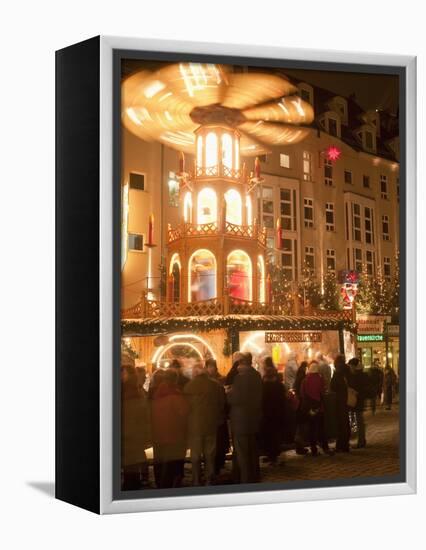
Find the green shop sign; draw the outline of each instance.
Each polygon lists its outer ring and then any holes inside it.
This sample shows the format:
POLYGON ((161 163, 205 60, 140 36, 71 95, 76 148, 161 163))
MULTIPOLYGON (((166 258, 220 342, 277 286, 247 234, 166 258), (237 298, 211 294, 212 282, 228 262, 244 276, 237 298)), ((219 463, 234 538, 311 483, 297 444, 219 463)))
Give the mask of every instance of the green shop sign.
POLYGON ((384 337, 383 334, 368 334, 364 335, 357 335, 357 341, 360 342, 371 342, 384 341, 384 337))

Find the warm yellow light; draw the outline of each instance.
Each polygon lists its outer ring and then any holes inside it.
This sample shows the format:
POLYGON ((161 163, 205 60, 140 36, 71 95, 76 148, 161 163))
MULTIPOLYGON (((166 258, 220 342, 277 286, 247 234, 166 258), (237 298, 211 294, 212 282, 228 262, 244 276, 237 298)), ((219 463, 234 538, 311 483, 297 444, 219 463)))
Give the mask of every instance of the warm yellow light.
POLYGON ((128 226, 129 204, 129 185, 127 182, 122 188, 122 235, 121 258, 121 269, 123 269, 127 259, 128 249, 128 226))
POLYGON ((247 223, 250 227, 252 225, 253 221, 252 208, 252 204, 251 197, 248 195, 246 195, 246 207, 247 219, 247 223))
POLYGON ((227 168, 232 169, 232 137, 227 133, 226 133, 222 135, 222 164, 227 167, 227 168))
POLYGON ((211 168, 217 166, 218 160, 218 150, 217 137, 214 132, 209 132, 206 137, 206 147, 205 164, 206 168, 211 168))
POLYGON ((238 225, 242 225, 242 201, 240 193, 234 189, 229 189, 224 195, 226 203, 226 221, 233 224, 238 225))
POLYGON ((200 192, 198 196, 197 221, 198 225, 199 224, 217 223, 217 196, 215 191, 211 188, 203 188, 200 192))
POLYGON ((265 266, 264 259, 262 255, 258 255, 258 262, 259 290, 259 301, 263 303, 264 301, 265 303, 265 266))
POLYGON ((230 288, 230 295, 237 299, 239 298, 250 301, 252 300, 252 263, 248 254, 242 250, 234 250, 228 255, 227 262, 227 280, 228 288, 230 288), (232 290, 232 286, 234 283, 233 278, 236 274, 237 270, 237 280, 239 285, 243 284, 243 288, 236 288, 233 294, 232 290))
POLYGON ((213 350, 210 346, 207 341, 202 338, 201 337, 194 334, 178 334, 170 337, 170 340, 173 341, 190 338, 200 343, 207 348, 210 354, 214 359, 216 358, 215 354, 213 350))
POLYGON ((156 80, 150 83, 149 83, 147 87, 145 88, 144 93, 145 97, 150 99, 150 98, 154 97, 157 93, 165 88, 165 84, 158 80, 156 80))
POLYGON ((239 168, 240 157, 239 156, 239 139, 236 137, 235 136, 234 143, 235 148, 234 159, 234 166, 235 170, 238 170, 239 168))
POLYGON ((198 292, 202 300, 214 299, 217 295, 217 267, 215 255, 210 250, 204 249, 199 249, 192 254, 188 263, 188 302, 192 302, 192 292, 198 292), (198 285, 196 289, 192 287, 198 285), (199 280, 195 280, 197 276, 199 280))
POLYGON ((192 219, 192 196, 190 192, 185 193, 184 202, 184 221, 190 223, 191 223, 192 219))

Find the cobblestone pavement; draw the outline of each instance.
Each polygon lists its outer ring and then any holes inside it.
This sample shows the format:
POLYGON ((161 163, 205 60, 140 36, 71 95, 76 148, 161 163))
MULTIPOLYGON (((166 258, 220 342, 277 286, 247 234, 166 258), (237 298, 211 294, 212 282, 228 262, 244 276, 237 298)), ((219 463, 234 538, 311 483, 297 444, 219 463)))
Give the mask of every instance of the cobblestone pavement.
MULTIPOLYGON (((316 457, 310 455, 302 456, 297 455, 293 450, 281 454, 280 463, 274 467, 267 465, 261 464, 262 482, 297 480, 316 480, 394 475, 399 474, 399 411, 395 408, 390 411, 379 409, 374 416, 369 410, 365 414, 367 429, 367 447, 360 449, 352 448, 351 453, 340 453, 330 456, 322 454, 316 457)), ((356 447, 356 439, 352 438, 351 443, 352 447, 356 447)))
MULTIPOLYGON (((338 453, 331 456, 320 454, 314 458, 310 453, 304 456, 298 455, 292 450, 281 453, 278 464, 273 466, 261 462, 261 482, 281 482, 299 480, 313 480, 342 479, 362 477, 395 475, 399 474, 399 409, 395 406, 392 411, 387 411, 382 408, 378 409, 374 416, 369 410, 365 414, 367 429, 367 448, 356 449, 356 438, 351 439, 351 453, 338 453)), ((229 473, 224 473, 222 480, 218 481, 223 483, 230 482, 229 473)), ((226 469, 230 468, 228 463, 226 469)), ((334 444, 329 445, 333 448, 334 444)))

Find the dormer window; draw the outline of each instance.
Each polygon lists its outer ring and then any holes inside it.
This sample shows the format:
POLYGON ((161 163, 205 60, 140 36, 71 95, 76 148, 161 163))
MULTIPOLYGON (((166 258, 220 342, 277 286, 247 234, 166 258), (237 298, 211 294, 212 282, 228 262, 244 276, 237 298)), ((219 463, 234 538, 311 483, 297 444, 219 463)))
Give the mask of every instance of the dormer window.
POLYGON ((332 111, 328 111, 323 114, 319 119, 321 124, 324 129, 329 135, 334 136, 340 138, 341 136, 341 130, 340 117, 336 112, 332 111))
POLYGON ((348 123, 348 108, 346 99, 342 97, 335 97, 331 102, 333 110, 334 110, 339 114, 342 124, 347 125, 348 123))
POLYGON ((364 150, 372 153, 376 153, 376 131, 374 125, 364 125, 358 130, 356 134, 362 144, 364 150))
POLYGON ((299 83, 298 87, 299 89, 299 94, 302 100, 306 101, 307 102, 312 105, 313 105, 314 95, 313 91, 313 87, 306 83, 299 83))

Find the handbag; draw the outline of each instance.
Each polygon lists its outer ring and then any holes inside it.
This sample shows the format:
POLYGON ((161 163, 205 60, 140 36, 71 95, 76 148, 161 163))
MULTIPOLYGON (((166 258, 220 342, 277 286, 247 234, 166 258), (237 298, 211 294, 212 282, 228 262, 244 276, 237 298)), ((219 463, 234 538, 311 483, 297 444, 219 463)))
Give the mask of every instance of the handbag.
POLYGON ((357 403, 358 393, 356 390, 349 386, 347 388, 347 403, 348 407, 355 408, 357 403))

